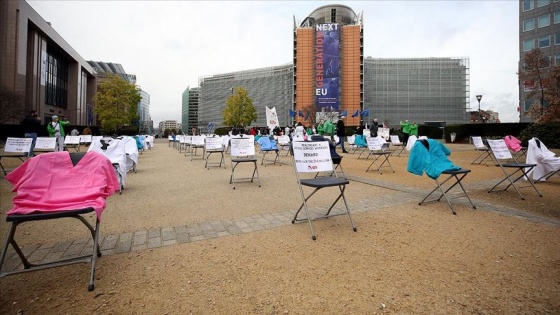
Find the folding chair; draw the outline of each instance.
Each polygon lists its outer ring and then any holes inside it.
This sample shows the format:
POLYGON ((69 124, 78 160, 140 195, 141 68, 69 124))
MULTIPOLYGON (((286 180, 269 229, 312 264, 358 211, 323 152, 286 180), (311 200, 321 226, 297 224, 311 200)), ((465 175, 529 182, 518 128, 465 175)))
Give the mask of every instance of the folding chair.
POLYGON ((382 159, 379 165, 376 170, 382 175, 381 168, 385 167, 389 167, 393 172, 395 172, 389 160, 392 152, 389 149, 389 143, 385 142, 384 138, 378 137, 368 137, 368 148, 369 152, 366 160, 372 155, 372 161, 368 168, 367 168, 366 172, 368 172, 371 167, 380 159, 382 159), (389 165, 385 165, 386 162, 389 165))
POLYGON ((354 146, 349 150, 352 150, 351 153, 355 153, 358 151, 360 151, 360 156, 359 154, 358 158, 366 151, 367 147, 367 145, 366 136, 362 135, 354 135, 354 140, 353 138, 354 146))
POLYGON ((488 139, 487 142, 490 147, 494 159, 496 163, 504 173, 505 178, 492 187, 488 192, 500 191, 502 190, 507 191, 508 188, 512 186, 523 200, 525 200, 524 196, 520 192, 518 188, 524 188, 533 187, 539 196, 542 197, 542 194, 537 189, 528 175, 537 164, 532 164, 512 162, 506 162, 513 159, 512 155, 503 139, 495 140, 488 139), (517 187, 515 184, 520 178, 526 178, 530 184, 530 186, 517 187), (494 189, 506 180, 510 183, 503 189, 497 190, 494 189), (513 178, 517 173, 521 174, 517 177, 513 178), (505 170, 513 170, 509 172, 505 170))
POLYGON ((64 143, 65 148, 69 149, 71 147, 73 148, 75 152, 79 152, 80 148, 80 136, 67 136, 69 135, 65 136, 64 143))
POLYGON ((138 156, 139 154, 137 146, 136 141, 133 137, 125 136, 122 137, 122 141, 124 142, 126 158, 126 168, 127 172, 131 170, 135 173, 137 172, 138 156))
POLYGON ((235 183, 242 181, 248 181, 253 182, 256 178, 258 181, 259 187, 261 187, 260 177, 259 176, 257 164, 258 159, 255 155, 255 147, 254 140, 246 137, 242 138, 235 137, 230 139, 230 152, 232 172, 230 178, 230 184, 232 184, 232 188, 235 189, 235 183), (247 163, 253 163, 254 167, 251 177, 240 178, 236 178, 236 169, 239 164, 244 164, 247 163))
POLYGON ((524 156, 526 156, 526 153, 528 148, 521 145, 521 140, 520 140, 513 136, 509 135, 507 135, 504 139, 505 143, 512 153, 513 158, 517 163, 524 156))
POLYGON ((404 151, 404 155, 407 155, 406 144, 400 141, 399 136, 397 135, 390 135, 391 146, 393 146, 395 147, 395 151, 392 153, 397 155, 397 157, 400 157, 400 153, 401 155, 404 151))
POLYGON ((358 231, 352 219, 346 198, 344 194, 346 186, 349 182, 347 179, 338 177, 338 173, 334 172, 335 176, 315 177, 309 178, 305 175, 310 173, 323 172, 332 173, 334 169, 330 153, 328 141, 307 141, 299 142, 295 141, 292 143, 293 149, 293 154, 294 168, 303 203, 296 212, 292 221, 293 225, 297 221, 308 221, 311 233, 312 239, 316 241, 316 236, 313 227, 312 220, 343 214, 343 213, 330 214, 332 209, 342 197, 346 209, 345 213, 348 215, 353 230, 358 231), (337 188, 339 193, 335 200, 324 215, 312 219, 309 211, 307 202, 315 193, 324 188, 330 188, 328 187, 337 188), (303 207, 305 209, 306 219, 298 219, 298 216, 303 207), (304 192, 304 186, 314 189, 307 197, 304 192))
POLYGON ((1 154, 0 155, 0 167, 6 176, 7 172, 1 162, 2 158, 18 158, 23 163, 27 158, 31 149, 33 138, 24 138, 8 137, 5 144, 1 154))
POLYGON ((102 137, 100 138, 95 138, 94 140, 88 149, 88 152, 92 151, 100 153, 108 158, 111 162, 114 168, 119 181, 119 194, 122 194, 122 191, 124 188, 127 172, 126 155, 126 151, 125 144, 122 137, 118 137, 114 138, 110 137, 102 137))
POLYGON ((80 146, 80 148, 82 144, 89 146, 91 144, 92 140, 92 135, 80 135, 80 141, 79 139, 80 146))
POLYGON ((205 168, 209 169, 210 166, 214 166, 221 167, 224 163, 224 170, 226 167, 224 157, 224 151, 223 140, 219 137, 214 136, 210 137, 206 137, 204 140, 205 144, 205 148, 204 150, 206 155, 205 158, 206 162, 205 164, 205 168), (216 153, 221 154, 221 158, 219 163, 210 163, 209 160, 210 155, 216 153))
POLYGON ((264 164, 267 153, 274 153, 275 155, 274 159, 271 163, 275 165, 279 158, 279 150, 275 140, 271 140, 268 136, 261 136, 257 141, 258 145, 259 144, 262 155, 262 159, 261 164, 262 166, 264 164))
POLYGON ((191 147, 190 151, 191 155, 191 161, 193 160, 196 155, 197 157, 197 152, 198 148, 203 150, 202 159, 204 159, 205 155, 204 149, 205 147, 205 136, 192 136, 191 139, 191 143, 190 147, 191 147))
POLYGON ((528 144, 527 156, 526 163, 532 164, 536 164, 536 166, 532 171, 528 172, 529 177, 536 182, 545 181, 556 174, 560 176, 560 157, 557 157, 554 152, 550 151, 538 138, 535 137, 529 140, 528 144))
POLYGON ((278 146, 282 151, 286 151, 286 155, 287 157, 290 153, 290 149, 291 145, 290 137, 287 135, 281 135, 283 136, 278 136, 277 140, 278 146))
POLYGON ((432 179, 436 182, 437 186, 426 195, 418 205, 431 202, 439 201, 444 197, 452 213, 457 215, 450 201, 452 199, 466 197, 473 208, 476 209, 476 207, 472 202, 461 182, 471 170, 462 168, 453 164, 447 157, 451 152, 444 144, 432 139, 418 139, 412 149, 410 155, 407 167, 407 171, 413 174, 422 176, 424 172, 432 179), (457 185, 461 188, 462 194, 451 196, 447 194, 457 185), (438 198, 433 199, 426 201, 438 189, 440 193, 438 198), (449 175, 443 180, 439 181, 441 175, 449 175))
POLYGON ((91 268, 88 291, 94 290, 96 259, 102 255, 99 246, 100 218, 106 204, 105 200, 117 190, 118 182, 110 161, 105 157, 95 152, 83 153, 54 152, 40 155, 27 161, 5 177, 14 187, 17 192, 13 202, 14 207, 7 214, 6 221, 11 224, 0 256, 0 277, 54 267, 63 266, 78 263, 91 263, 91 268), (16 230, 19 224, 28 222, 50 220, 60 218, 74 218, 80 220, 87 228, 91 234, 93 242, 92 254, 43 263, 31 263, 24 252, 17 243, 15 238, 16 230), (9 245, 11 245, 22 262, 23 268, 7 271, 2 271, 2 266, 7 254, 9 245), (92 212, 96 213, 95 229, 83 215, 92 212), (72 182, 72 191, 76 195, 68 194, 68 181, 74 178, 72 182), (89 175, 92 180, 84 181, 82 176, 75 175, 89 175), (68 158, 73 166, 68 166, 68 158), (61 194, 61 189, 67 193, 61 194), (47 178, 52 180, 43 180, 47 178))
POLYGON ((471 136, 472 141, 476 151, 480 151, 481 152, 477 158, 470 164, 472 165, 477 164, 481 164, 484 160, 488 159, 492 159, 492 153, 490 148, 484 144, 483 139, 479 136, 471 136))

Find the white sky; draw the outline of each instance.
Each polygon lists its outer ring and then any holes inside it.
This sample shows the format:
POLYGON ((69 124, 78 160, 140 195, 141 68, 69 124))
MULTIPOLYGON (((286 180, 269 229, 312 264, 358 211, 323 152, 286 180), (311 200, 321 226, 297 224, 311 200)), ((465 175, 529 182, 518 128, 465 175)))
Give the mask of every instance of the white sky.
POLYGON ((444 57, 468 57, 470 61, 470 105, 473 110, 478 110, 477 94, 483 95, 480 108, 497 111, 502 122, 518 122, 518 100, 517 69, 519 50, 519 13, 517 0, 484 1, 412 1, 165 1, 70 1, 26 0, 85 60, 121 63, 126 72, 137 76, 137 84, 150 95, 150 113, 156 127, 164 118, 181 122, 181 95, 187 87, 196 87, 200 77, 223 73, 287 64, 292 62, 293 32, 293 16, 299 23, 316 8, 329 4, 343 4, 364 15, 364 57, 381 58, 444 57))

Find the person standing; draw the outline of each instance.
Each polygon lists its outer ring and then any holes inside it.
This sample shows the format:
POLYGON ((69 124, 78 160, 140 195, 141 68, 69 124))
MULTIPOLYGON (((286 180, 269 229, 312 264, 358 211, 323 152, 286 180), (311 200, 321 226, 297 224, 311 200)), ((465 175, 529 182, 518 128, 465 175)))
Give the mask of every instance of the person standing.
POLYGON ((324 120, 320 120, 320 122, 317 127, 317 133, 322 136, 323 134, 324 136, 324 120))
POLYGON ((410 130, 409 134, 412 135, 416 135, 414 136, 418 137, 418 126, 414 121, 410 126, 410 130))
POLYGON ((334 125, 330 119, 326 119, 328 120, 324 123, 323 129, 324 135, 328 137, 330 141, 333 141, 332 137, 334 133, 334 125))
POLYGON ((59 121, 59 119, 57 115, 53 115, 52 118, 52 122, 47 125, 47 129, 50 137, 56 137, 55 151, 63 151, 64 149, 64 140, 65 136, 64 127, 65 126, 69 124, 69 121, 65 120, 59 121))
POLYGON ((373 137, 377 137, 378 135, 378 127, 379 129, 378 119, 376 118, 374 118, 372 125, 370 127, 371 136, 373 137))
POLYGON ((339 142, 334 146, 338 146, 340 143, 343 153, 348 153, 348 151, 346 151, 344 146, 345 138, 345 125, 343 120, 345 119, 345 116, 341 116, 338 121, 337 123, 337 127, 336 134, 339 138, 339 142))
POLYGON ((404 135, 404 139, 403 143, 406 144, 408 140, 410 132, 410 122, 407 120, 403 121, 405 122, 400 121, 400 124, 402 128, 402 131, 404 135))
POLYGON ((79 136, 79 132, 75 127, 71 132, 71 136, 79 136))
POLYGON ((24 138, 32 138, 32 144, 29 151, 28 156, 34 156, 34 149, 39 129, 41 122, 39 118, 36 110, 31 110, 27 116, 21 121, 24 129, 24 138))

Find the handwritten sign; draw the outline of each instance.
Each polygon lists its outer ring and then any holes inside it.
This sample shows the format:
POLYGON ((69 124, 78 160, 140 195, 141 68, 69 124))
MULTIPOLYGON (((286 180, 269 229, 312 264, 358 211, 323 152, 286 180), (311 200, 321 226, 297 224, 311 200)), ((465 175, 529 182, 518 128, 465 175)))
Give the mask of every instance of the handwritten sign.
POLYGON ((64 144, 68 145, 79 145, 80 143, 80 136, 66 136, 64 142, 64 144))
POLYGON ((386 142, 385 141, 382 137, 371 137, 367 138, 368 149, 372 151, 378 151, 382 149, 382 145, 386 142))
POLYGON ((293 142, 294 159, 296 166, 297 172, 321 172, 332 171, 333 167, 330 153, 330 149, 327 141, 319 141, 317 142, 293 142))
POLYGON ((488 143, 491 149, 493 154, 496 158, 497 159, 511 159, 512 157, 511 153, 508 148, 504 140, 502 139, 500 140, 487 140, 488 143))
POLYGON ((78 140, 82 143, 91 143, 92 141, 92 135, 80 135, 80 140, 78 140))

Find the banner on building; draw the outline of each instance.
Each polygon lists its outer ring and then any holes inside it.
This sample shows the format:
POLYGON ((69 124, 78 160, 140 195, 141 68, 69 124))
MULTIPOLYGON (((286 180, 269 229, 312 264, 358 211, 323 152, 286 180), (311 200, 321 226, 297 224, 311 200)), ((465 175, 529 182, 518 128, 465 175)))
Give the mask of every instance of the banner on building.
POLYGON ((271 109, 265 106, 266 110, 266 115, 267 125, 271 130, 275 128, 276 126, 280 126, 279 125, 277 114, 275 106, 271 109))
POLYGON ((328 23, 316 25, 315 52, 315 92, 316 108, 317 112, 322 112, 329 108, 336 112, 339 112, 339 24, 335 23, 328 23))

